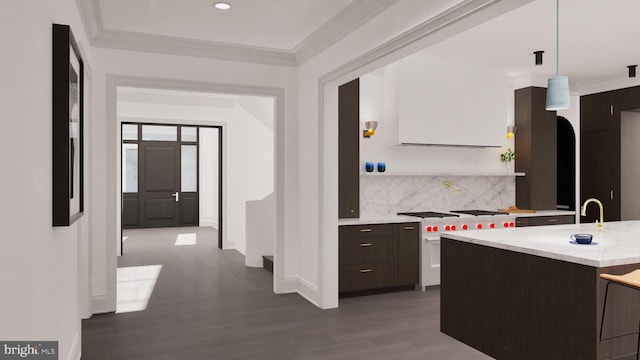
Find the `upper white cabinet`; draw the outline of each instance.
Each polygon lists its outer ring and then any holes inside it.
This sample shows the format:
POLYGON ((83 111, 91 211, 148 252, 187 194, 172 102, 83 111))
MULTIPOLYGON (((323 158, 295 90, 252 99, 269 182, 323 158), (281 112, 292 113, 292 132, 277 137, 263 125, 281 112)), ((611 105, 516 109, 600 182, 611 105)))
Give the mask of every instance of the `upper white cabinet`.
POLYGON ((513 93, 505 74, 495 70, 466 64, 447 62, 432 58, 409 57, 399 61, 397 68, 398 134, 400 143, 413 144, 448 145, 498 147, 507 145, 506 133, 507 117, 513 101, 513 93))

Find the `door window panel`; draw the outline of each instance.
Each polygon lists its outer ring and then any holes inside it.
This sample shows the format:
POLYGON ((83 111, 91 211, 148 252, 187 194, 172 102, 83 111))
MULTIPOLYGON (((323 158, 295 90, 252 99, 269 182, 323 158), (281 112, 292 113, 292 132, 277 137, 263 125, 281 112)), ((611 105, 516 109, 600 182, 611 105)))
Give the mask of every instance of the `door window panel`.
POLYGON ((197 128, 195 127, 182 127, 181 130, 181 141, 186 142, 196 142, 197 140, 197 128))
POLYGON ((124 143, 122 146, 122 191, 125 193, 138 193, 138 144, 132 144, 124 143))
POLYGON ((142 140, 149 141, 177 141, 177 127, 175 126, 144 125, 142 127, 142 140))
POLYGON ((122 129, 122 139, 125 140, 138 140, 138 125, 134 124, 123 124, 122 129))
POLYGON ((197 149, 196 145, 181 145, 181 192, 197 192, 197 149))

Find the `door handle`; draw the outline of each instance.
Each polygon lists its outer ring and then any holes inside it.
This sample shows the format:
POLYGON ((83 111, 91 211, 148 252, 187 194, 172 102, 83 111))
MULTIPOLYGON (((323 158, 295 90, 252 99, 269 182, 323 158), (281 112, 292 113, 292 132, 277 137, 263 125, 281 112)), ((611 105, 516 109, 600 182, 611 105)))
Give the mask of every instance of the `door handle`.
POLYGON ((179 202, 179 192, 176 192, 174 193, 170 196, 174 197, 176 202, 179 202))

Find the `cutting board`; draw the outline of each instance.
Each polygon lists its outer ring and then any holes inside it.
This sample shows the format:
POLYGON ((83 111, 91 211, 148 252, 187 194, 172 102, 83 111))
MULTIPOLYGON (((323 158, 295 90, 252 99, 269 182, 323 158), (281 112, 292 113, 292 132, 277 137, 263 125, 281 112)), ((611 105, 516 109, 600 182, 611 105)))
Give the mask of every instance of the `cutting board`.
POLYGON ((497 211, 501 212, 510 213, 535 213, 535 210, 527 209, 498 209, 497 211))

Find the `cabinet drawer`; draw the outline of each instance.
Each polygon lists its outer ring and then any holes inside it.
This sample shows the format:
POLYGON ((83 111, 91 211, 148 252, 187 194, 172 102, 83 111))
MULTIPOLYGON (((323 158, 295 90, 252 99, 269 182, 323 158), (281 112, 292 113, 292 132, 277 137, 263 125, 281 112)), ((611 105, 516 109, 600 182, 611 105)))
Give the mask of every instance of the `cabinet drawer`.
POLYGON ((339 292, 365 290, 372 289, 395 286, 397 281, 397 262, 386 262, 384 263, 352 264, 353 265, 340 265, 339 270, 339 292))
POLYGON ((339 264, 355 264, 380 262, 395 261, 397 254, 397 244, 394 239, 382 237, 373 237, 369 238, 356 238, 340 239, 339 244, 339 264))
POLYGON ((533 226, 549 225, 568 224, 573 224, 575 221, 574 216, 570 215, 564 215, 560 216, 551 216, 529 217, 520 217, 516 218, 516 227, 533 226))
POLYGON ((395 228, 394 224, 372 224, 368 225, 347 225, 339 227, 339 239, 364 238, 382 236, 389 236, 394 234, 395 228))

